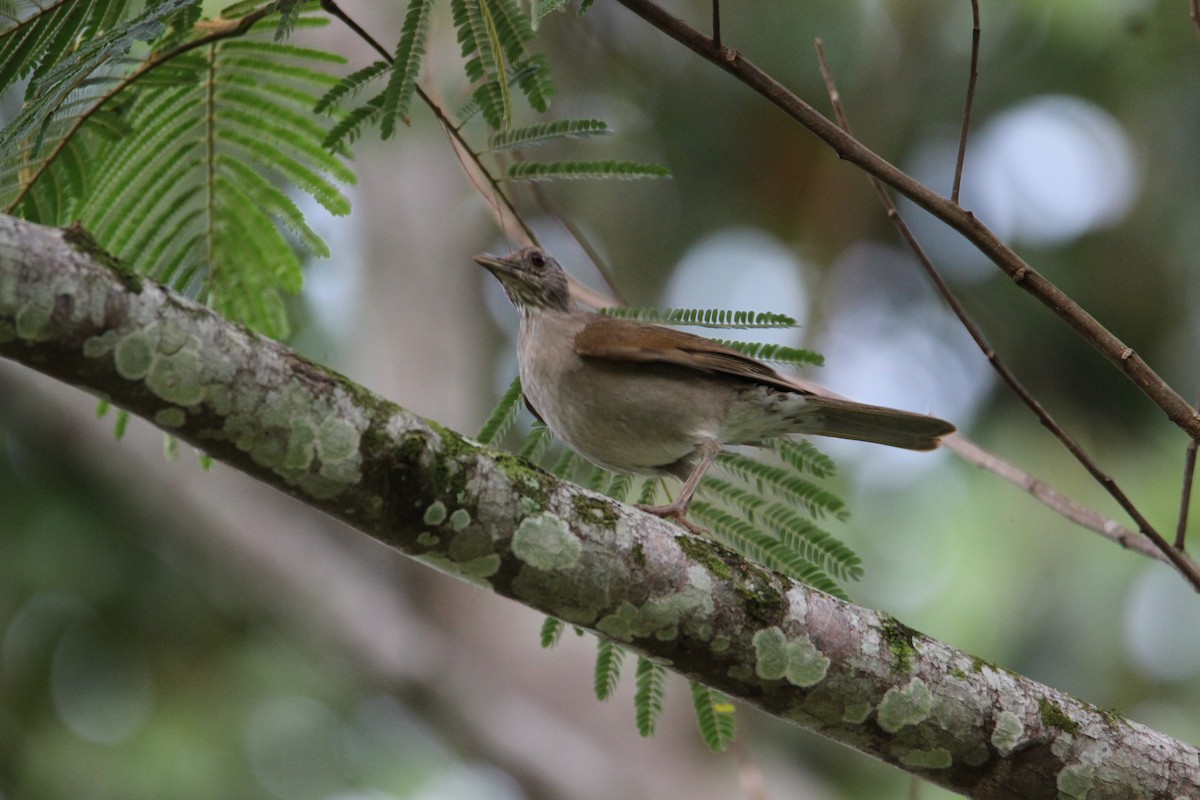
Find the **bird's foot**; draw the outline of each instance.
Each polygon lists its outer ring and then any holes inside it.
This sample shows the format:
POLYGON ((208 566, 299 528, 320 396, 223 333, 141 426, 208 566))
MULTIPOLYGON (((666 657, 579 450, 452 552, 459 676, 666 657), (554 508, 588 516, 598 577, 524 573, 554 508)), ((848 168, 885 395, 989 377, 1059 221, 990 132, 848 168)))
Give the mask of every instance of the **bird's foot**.
POLYGON ((708 535, 707 531, 686 517, 689 504, 681 504, 677 502, 662 505, 634 504, 638 509, 657 516, 674 521, 690 532, 697 535, 708 535))

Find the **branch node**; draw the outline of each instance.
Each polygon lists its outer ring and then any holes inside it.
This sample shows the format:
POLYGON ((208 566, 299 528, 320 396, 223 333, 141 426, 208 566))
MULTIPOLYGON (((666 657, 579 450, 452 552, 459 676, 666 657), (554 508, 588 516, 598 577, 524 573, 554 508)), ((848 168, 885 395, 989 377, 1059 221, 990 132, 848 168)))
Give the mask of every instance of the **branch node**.
POLYGON ((1122 361, 1126 361, 1131 358, 1134 354, 1134 350, 1129 347, 1125 347, 1120 354, 1120 358, 1122 361))

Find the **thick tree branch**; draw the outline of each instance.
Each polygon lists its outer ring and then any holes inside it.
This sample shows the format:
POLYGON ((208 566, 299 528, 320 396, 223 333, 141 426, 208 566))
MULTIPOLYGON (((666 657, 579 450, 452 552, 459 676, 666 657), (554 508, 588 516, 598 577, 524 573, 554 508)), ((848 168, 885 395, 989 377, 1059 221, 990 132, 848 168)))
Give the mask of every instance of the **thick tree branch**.
POLYGON ((904 173, 840 128, 737 51, 717 43, 650 0, 616 0, 655 27, 738 79, 815 134, 840 156, 890 186, 956 230, 1005 272, 1016 284, 1042 302, 1120 370, 1176 424, 1194 438, 1200 438, 1200 413, 1175 391, 1130 347, 1126 345, 1053 283, 1036 271, 969 211, 904 173))
POLYGON ((111 400, 237 468, 436 568, 598 633, 751 704, 960 793, 979 798, 1120 798, 1186 796, 1200 783, 1200 750, 926 638, 884 614, 853 606, 767 571, 704 539, 689 536, 668 523, 555 479, 513 455, 480 447, 151 282, 130 275, 79 231, 64 232, 0 216, 0 354, 111 400))

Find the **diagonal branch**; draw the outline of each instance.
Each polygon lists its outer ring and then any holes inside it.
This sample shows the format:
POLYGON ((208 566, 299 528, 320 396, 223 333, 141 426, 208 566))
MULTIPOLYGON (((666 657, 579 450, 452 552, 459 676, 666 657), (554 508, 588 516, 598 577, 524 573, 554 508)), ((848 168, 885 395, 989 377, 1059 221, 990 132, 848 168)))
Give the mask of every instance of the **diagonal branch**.
POLYGON ((907 175, 847 133, 738 52, 718 44, 650 0, 616 0, 644 20, 735 77, 812 132, 842 157, 901 193, 964 236, 1022 288, 1043 303, 1124 374, 1178 426, 1194 438, 1200 438, 1200 413, 1173 389, 1130 347, 1117 338, 1061 289, 1035 270, 970 212, 907 175))
MULTIPOLYGON (((867 176, 888 216, 939 294, 958 319, 999 377, 1035 415, 1041 424, 1050 431, 1085 469, 1116 501, 1136 523, 1140 532, 1150 540, 1164 557, 1172 563, 1195 590, 1200 591, 1200 569, 1180 550, 1172 547, 1141 513, 1111 476, 1104 472, 1079 444, 1026 388, 991 346, 982 330, 972 319, 943 278, 899 213, 882 183, 871 175, 867 176)), ((821 72, 839 124, 847 133, 851 132, 833 77, 825 58, 821 39, 816 39, 816 46, 821 72)))
POLYGON ((889 616, 849 604, 783 578, 657 518, 553 478, 516 456, 473 444, 437 423, 426 420, 148 280, 132 275, 76 228, 65 232, 0 216, 0 355, 105 397, 253 477, 429 565, 623 644, 694 680, 957 792, 978 798, 1057 798, 1061 787, 1081 787, 1102 797, 1187 796, 1200 782, 1200 750, 976 658, 907 628, 889 616))

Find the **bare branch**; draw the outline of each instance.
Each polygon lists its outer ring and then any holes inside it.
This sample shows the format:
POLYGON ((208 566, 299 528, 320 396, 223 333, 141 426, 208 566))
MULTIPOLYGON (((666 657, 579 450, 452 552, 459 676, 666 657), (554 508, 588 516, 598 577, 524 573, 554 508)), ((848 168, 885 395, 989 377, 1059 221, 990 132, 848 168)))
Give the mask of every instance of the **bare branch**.
POLYGON ((980 12, 978 0, 971 0, 973 22, 971 51, 968 84, 958 147, 951 198, 952 202, 959 203, 962 176, 974 97, 978 74, 978 65, 981 29, 980 22, 980 12))
MULTIPOLYGON (((937 290, 1002 380, 1035 415, 1041 424, 1053 434, 1085 469, 1117 502, 1135 522, 1140 530, 1179 571, 1195 590, 1200 592, 1200 570, 1178 550, 1172 547, 1141 513, 1111 476, 1104 472, 1069 433, 1061 426, 1026 388, 990 345, 981 329, 967 313, 898 212, 882 183, 872 175, 867 176, 887 214, 937 290)), ((821 71, 839 123, 844 130, 851 132, 832 74, 825 59, 822 42, 817 38, 816 45, 821 71)))
MULTIPOLYGON (((1180 508, 1176 531, 1175 548, 1180 551, 1184 550, 1196 460, 1197 456, 1197 441, 1193 439, 1189 443, 1186 450, 1184 471, 1182 484, 1180 508)), ((1200 408, 1200 393, 1197 395, 1197 407, 1200 408)))

